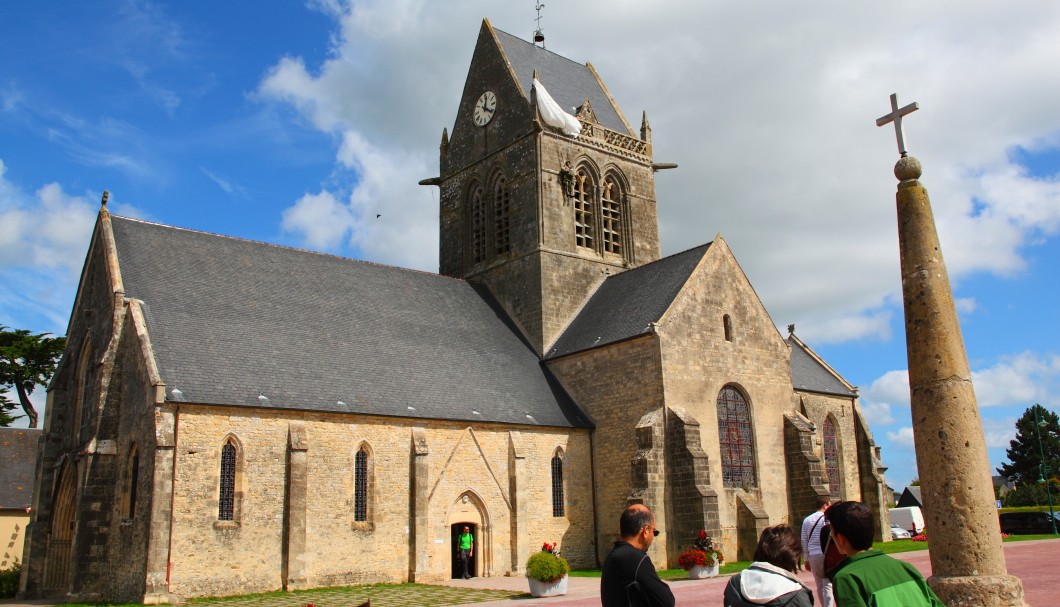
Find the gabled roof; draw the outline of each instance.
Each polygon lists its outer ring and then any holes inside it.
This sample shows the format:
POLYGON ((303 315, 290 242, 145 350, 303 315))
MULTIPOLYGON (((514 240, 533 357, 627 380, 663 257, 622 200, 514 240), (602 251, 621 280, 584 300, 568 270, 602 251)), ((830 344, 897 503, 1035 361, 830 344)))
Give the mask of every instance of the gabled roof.
POLYGON ((566 58, 507 33, 493 28, 494 33, 528 100, 531 93, 534 69, 538 71, 538 79, 554 100, 566 111, 572 114, 588 98, 599 123, 607 128, 621 133, 632 134, 620 115, 619 111, 595 74, 589 67, 566 58))
POLYGON ((901 495, 895 507, 912 507, 914 506, 923 508, 922 494, 920 486, 907 486, 901 495))
POLYGON ((332 256, 117 217, 111 220, 126 297, 142 300, 148 332, 168 399, 206 404, 565 427, 589 427, 589 423, 485 291, 462 280, 332 256))
POLYGON ((792 334, 787 340, 791 346, 791 371, 793 387, 798 390, 851 397, 858 395, 855 389, 832 369, 803 342, 792 334))
POLYGON ((651 324, 660 320, 709 248, 708 243, 607 278, 588 301, 582 310, 548 352, 546 358, 555 358, 583 350, 616 342, 649 332, 651 324))
POLYGON ((42 431, 38 429, 0 428, 0 509, 24 509, 32 506, 33 498, 38 441, 42 431))

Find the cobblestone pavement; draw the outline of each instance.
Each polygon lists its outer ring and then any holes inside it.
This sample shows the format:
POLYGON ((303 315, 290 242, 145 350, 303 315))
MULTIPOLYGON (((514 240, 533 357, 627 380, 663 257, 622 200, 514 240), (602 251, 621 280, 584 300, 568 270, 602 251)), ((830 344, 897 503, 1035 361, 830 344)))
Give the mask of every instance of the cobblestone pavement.
MULTIPOLYGON (((466 580, 454 579, 435 585, 382 585, 307 591, 302 593, 260 595, 189 602, 188 607, 349 607, 357 607, 370 598, 372 607, 408 607, 474 604, 480 607, 599 607, 599 578, 569 578, 566 596, 536 599, 529 597, 527 581, 520 577, 491 577, 466 580)), ((1027 604, 1032 607, 1055 607, 1060 605, 1060 568, 1055 565, 1060 555, 1060 539, 1004 543, 1008 573, 1022 578, 1027 604)), ((728 576, 701 580, 677 580, 669 582, 679 605, 722 605, 721 598, 728 576)), ((893 555, 914 565, 927 577, 931 572, 928 551, 918 551, 893 555)), ((0 601, 0 607, 37 607, 55 605, 54 601, 6 601, 0 601)), ((804 571, 799 577, 812 587, 812 577, 804 571)))

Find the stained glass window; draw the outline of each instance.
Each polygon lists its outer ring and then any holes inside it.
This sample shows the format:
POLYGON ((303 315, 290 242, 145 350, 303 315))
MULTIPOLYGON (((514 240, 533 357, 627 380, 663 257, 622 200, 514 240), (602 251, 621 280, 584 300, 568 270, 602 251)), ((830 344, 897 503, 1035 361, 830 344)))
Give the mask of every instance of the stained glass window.
POLYGON ((727 386, 718 394, 717 407, 723 481, 725 487, 745 487, 757 485, 752 430, 749 408, 745 398, 735 387, 727 386))
POLYGON ((830 496, 834 499, 841 499, 841 489, 838 450, 835 425, 831 417, 827 417, 824 422, 823 427, 823 441, 826 478, 830 488, 830 496))
POLYGON ((562 459, 558 453, 552 459, 551 463, 552 481, 552 504, 554 517, 561 517, 565 516, 563 477, 563 464, 562 459))
POLYGON ((368 481, 368 453, 366 447, 362 446, 355 456, 355 484, 354 507, 354 521, 367 521, 368 481))
POLYGON ((230 438, 222 448, 220 474, 219 509, 218 519, 224 521, 231 521, 234 517, 236 462, 237 451, 233 442, 230 438))

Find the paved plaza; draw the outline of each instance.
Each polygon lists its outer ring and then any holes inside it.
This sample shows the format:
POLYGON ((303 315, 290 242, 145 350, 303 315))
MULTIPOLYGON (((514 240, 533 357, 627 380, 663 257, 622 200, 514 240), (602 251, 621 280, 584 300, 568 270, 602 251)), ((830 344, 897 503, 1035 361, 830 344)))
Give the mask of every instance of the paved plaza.
MULTIPOLYGON (((213 607, 304 607, 307 603, 319 607, 355 607, 371 597, 373 607, 408 607, 467 604, 473 603, 480 607, 594 607, 599 605, 599 578, 569 578, 568 594, 562 597, 530 598, 526 579, 513 577, 493 577, 464 580, 454 579, 432 587, 406 586, 377 586, 314 592, 303 595, 263 595, 211 601, 203 604, 213 607)), ((1060 554, 1060 539, 1005 543, 1004 548, 1008 573, 1022 578, 1027 604, 1033 607, 1060 607, 1060 568, 1056 564, 1060 554)), ((679 605, 720 606, 727 576, 702 580, 677 580, 669 582, 679 605)), ((931 572, 928 551, 899 553, 893 557, 912 563, 927 577, 931 572)), ((0 601, 4 607, 41 606, 55 605, 53 601, 0 601)), ((812 577, 804 571, 799 577, 812 588, 812 577)))

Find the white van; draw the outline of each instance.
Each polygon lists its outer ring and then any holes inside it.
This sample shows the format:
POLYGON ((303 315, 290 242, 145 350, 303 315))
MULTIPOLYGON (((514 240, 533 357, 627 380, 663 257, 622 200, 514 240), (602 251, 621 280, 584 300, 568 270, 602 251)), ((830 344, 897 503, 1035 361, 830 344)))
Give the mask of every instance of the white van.
POLYGON ((913 506, 911 507, 893 508, 889 510, 890 523, 908 530, 914 535, 918 534, 923 530, 925 525, 922 512, 919 507, 913 506))

